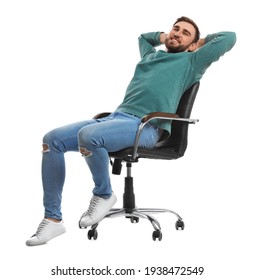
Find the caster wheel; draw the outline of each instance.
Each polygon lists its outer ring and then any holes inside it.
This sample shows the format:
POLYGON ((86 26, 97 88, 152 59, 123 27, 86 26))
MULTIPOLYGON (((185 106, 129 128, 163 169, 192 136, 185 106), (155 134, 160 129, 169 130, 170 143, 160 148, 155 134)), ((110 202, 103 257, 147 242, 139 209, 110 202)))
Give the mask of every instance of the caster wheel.
POLYGON ((176 226, 176 230, 180 230, 178 229, 184 230, 184 222, 182 220, 178 220, 177 222, 176 220, 175 228, 176 226))
POLYGON ((162 232, 160 230, 156 230, 154 231, 153 232, 152 237, 154 241, 157 239, 160 241, 162 240, 162 232))
POLYGON ((96 229, 95 230, 91 229, 93 230, 89 230, 88 233, 88 238, 90 241, 93 237, 94 240, 96 240, 98 236, 98 233, 96 229))
POLYGON ((138 223, 139 221, 139 217, 131 217, 130 219, 131 223, 138 223))

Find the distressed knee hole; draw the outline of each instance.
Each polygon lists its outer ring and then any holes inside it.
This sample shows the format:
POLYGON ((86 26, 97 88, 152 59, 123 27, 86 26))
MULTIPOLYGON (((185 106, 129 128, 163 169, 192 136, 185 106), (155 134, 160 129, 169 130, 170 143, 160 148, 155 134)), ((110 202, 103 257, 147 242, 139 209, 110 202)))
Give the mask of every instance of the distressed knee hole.
POLYGON ((43 148, 42 153, 45 153, 50 151, 50 148, 48 144, 47 143, 43 143, 42 146, 43 148))
POLYGON ((91 156, 93 153, 85 148, 81 147, 79 147, 79 150, 82 155, 82 156, 87 157, 91 156))

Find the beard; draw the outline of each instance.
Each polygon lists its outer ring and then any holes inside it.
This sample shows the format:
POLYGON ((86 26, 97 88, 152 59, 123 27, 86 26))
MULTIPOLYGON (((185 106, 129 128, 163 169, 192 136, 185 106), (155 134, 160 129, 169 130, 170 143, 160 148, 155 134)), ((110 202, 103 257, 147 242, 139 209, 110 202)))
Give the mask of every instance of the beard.
POLYGON ((177 44, 169 38, 167 38, 165 42, 165 45, 168 53, 174 53, 183 52, 187 50, 188 48, 189 47, 181 44, 177 44))

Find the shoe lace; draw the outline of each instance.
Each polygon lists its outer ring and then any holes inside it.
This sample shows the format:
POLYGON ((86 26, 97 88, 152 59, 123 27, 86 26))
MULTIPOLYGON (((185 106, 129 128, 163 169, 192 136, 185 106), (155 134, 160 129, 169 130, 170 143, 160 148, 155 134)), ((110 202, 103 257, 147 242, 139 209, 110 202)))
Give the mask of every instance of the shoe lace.
POLYGON ((85 215, 93 216, 94 213, 101 198, 97 196, 93 196, 90 201, 90 203, 88 209, 84 214, 85 215))
POLYGON ((40 236, 40 235, 44 229, 49 223, 49 221, 45 219, 43 220, 42 221, 39 225, 37 230, 34 236, 40 236))

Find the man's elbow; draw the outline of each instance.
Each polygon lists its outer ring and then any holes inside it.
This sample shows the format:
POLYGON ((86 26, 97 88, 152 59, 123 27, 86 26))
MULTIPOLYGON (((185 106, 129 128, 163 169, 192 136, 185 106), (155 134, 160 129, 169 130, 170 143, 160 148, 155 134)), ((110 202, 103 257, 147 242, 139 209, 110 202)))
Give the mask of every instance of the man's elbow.
POLYGON ((237 38, 236 33, 234 32, 229 31, 227 32, 226 33, 226 34, 228 38, 230 49, 235 45, 237 38))

